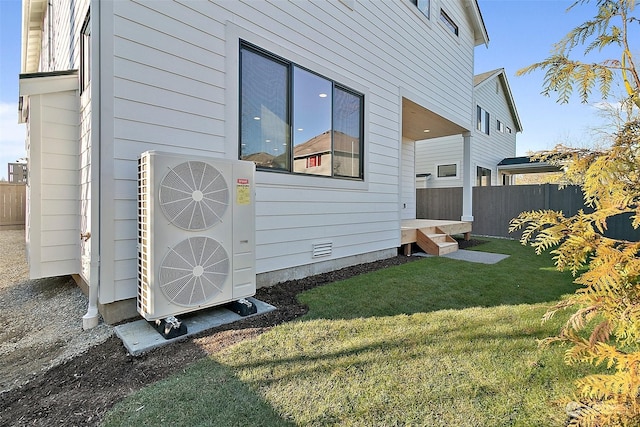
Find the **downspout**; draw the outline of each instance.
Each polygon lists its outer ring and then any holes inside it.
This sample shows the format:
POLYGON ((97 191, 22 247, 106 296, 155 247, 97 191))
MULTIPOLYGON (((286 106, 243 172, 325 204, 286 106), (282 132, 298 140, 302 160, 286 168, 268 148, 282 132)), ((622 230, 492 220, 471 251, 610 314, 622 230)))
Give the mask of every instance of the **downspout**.
POLYGON ((96 209, 99 205, 101 191, 100 172, 101 159, 100 152, 100 51, 101 42, 100 37, 101 32, 99 23, 100 17, 100 1, 90 1, 91 46, 90 71, 91 84, 90 88, 91 94, 91 173, 91 227, 98 232, 93 233, 91 244, 91 265, 87 313, 82 318, 84 331, 98 326, 99 322, 98 302, 99 296, 100 272, 100 246, 101 234, 100 209, 96 209))

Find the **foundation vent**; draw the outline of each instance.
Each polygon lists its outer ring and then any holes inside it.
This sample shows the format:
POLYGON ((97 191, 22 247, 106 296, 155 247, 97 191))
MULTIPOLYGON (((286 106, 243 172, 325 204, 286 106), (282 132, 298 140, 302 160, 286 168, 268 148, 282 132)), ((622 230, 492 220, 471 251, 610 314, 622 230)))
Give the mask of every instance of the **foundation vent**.
POLYGON ((318 243, 314 243, 313 246, 313 258, 316 258, 330 256, 332 253, 332 242, 322 242, 318 243))

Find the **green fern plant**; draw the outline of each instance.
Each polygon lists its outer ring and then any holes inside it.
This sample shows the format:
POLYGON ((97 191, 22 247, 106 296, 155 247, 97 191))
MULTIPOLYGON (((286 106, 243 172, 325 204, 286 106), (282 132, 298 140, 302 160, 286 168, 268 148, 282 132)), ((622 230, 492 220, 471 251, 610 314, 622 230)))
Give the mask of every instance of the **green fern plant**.
POLYGON ((634 228, 640 227, 640 121, 629 122, 618 134, 610 150, 595 152, 558 147, 549 152, 540 154, 540 158, 552 163, 565 165, 567 177, 584 179, 582 187, 586 204, 594 210, 589 213, 582 211, 568 218, 561 212, 544 210, 523 213, 511 221, 510 231, 522 230, 521 243, 533 246, 538 254, 550 249, 558 269, 572 271, 581 286, 576 293, 565 298, 547 312, 544 319, 548 320, 559 310, 571 308, 576 309, 557 336, 546 339, 542 343, 564 342, 571 344, 564 357, 567 364, 582 362, 606 366, 613 373, 586 376, 577 382, 579 409, 572 412, 569 426, 639 426, 640 420, 640 242, 607 238, 607 220, 616 215, 629 214, 634 228))

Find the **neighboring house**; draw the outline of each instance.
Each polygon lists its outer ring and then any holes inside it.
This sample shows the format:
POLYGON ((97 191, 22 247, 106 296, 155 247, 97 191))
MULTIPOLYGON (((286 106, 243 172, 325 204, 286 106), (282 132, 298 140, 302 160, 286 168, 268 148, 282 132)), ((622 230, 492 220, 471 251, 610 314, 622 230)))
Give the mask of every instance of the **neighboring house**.
POLYGON ((554 180, 562 177, 558 174, 562 172, 562 168, 537 159, 532 156, 520 156, 518 157, 511 157, 502 159, 498 164, 498 172, 509 180, 512 185, 521 184, 526 184, 554 182, 554 180), (550 181, 551 176, 555 178, 550 181))
POLYGON ((26 183, 27 177, 27 167, 26 163, 13 162, 8 164, 8 182, 15 183, 26 183))
MULTIPOLYGON (((471 146, 470 156, 473 186, 502 185, 512 184, 511 175, 498 169, 498 165, 503 159, 514 157, 516 153, 516 134, 522 131, 522 127, 504 69, 498 69, 474 76, 474 117, 473 142, 471 146)), ((461 135, 453 135, 448 137, 418 141, 415 145, 416 184, 418 188, 462 187, 465 172, 463 139, 461 135)))
MULTIPOLYGON (((255 192, 256 226, 255 245, 257 287, 396 255, 401 239, 401 220, 415 218, 414 146, 428 128, 432 137, 464 134, 468 143, 476 123, 472 112, 474 47, 489 42, 476 0, 288 1, 23 0, 22 72, 20 76, 21 120, 28 125, 29 188, 28 251, 31 278, 70 274, 90 293, 85 328, 97 323, 96 305, 108 323, 136 315, 137 271, 137 160, 146 150, 254 161, 257 167, 255 192)), ((466 217, 471 220, 471 196, 465 198, 466 217)))

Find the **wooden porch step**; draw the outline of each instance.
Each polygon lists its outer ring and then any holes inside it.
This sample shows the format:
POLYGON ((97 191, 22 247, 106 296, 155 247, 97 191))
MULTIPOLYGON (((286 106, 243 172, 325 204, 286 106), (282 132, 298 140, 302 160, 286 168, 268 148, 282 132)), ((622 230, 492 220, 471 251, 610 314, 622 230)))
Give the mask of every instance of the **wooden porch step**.
POLYGON ((416 244, 424 251, 429 254, 439 256, 454 252, 458 250, 458 244, 456 240, 436 227, 429 227, 417 230, 416 239, 416 244))

